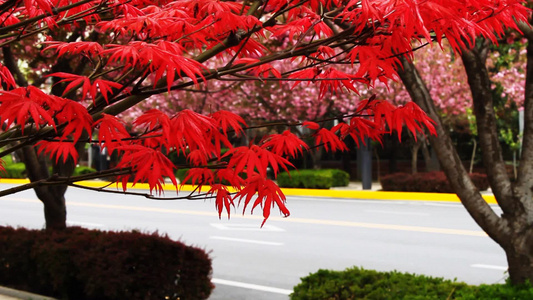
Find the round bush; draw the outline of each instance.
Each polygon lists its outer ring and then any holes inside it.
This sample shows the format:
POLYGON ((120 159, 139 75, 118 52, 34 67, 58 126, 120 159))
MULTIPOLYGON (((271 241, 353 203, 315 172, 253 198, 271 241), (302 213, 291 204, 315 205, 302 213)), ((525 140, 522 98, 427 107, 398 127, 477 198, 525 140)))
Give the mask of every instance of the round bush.
POLYGON ((157 234, 145 234, 138 232, 105 232, 74 227, 59 231, 29 230, 0 227, 0 284, 62 299, 93 300, 136 299, 140 300, 151 299, 207 299, 213 287, 210 280, 211 272, 211 261, 204 250, 188 246, 157 234))
POLYGON ((494 300, 528 300, 533 299, 533 286, 529 283, 521 285, 511 285, 511 283, 474 286, 459 282, 438 278, 393 271, 389 272, 381 272, 354 267, 342 271, 320 270, 301 279, 301 283, 294 287, 294 292, 289 296, 293 300, 321 300, 354 299, 399 300, 428 300, 435 299, 450 300, 454 299, 467 300, 489 299, 494 300))
MULTIPOLYGON (((454 193, 454 192, 444 172, 426 172, 422 173, 411 174, 407 173, 396 173, 384 176, 379 179, 383 190, 388 191, 423 192, 436 193, 454 193)), ((469 176, 478 189, 482 191, 489 189, 489 184, 485 174, 473 173, 469 176)))
POLYGON ((292 300, 299 300, 354 299, 388 299, 392 300, 409 299, 418 299, 422 300, 431 299, 453 299, 448 297, 452 296, 459 290, 469 287, 465 284, 443 279, 397 272, 398 271, 386 272, 380 272, 372 270, 366 270, 362 268, 354 267, 341 271, 321 270, 306 277, 302 278, 301 283, 296 286, 291 297, 292 300))

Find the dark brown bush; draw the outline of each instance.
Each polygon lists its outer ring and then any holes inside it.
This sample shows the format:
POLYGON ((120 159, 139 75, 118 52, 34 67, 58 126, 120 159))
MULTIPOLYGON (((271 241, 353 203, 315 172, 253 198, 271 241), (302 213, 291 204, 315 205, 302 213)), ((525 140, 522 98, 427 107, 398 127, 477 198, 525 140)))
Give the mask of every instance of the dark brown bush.
POLYGON ((211 260, 204 250, 188 246, 157 234, 145 234, 138 232, 105 232, 74 227, 61 231, 53 231, 18 229, 7 227, 0 227, 0 284, 63 299, 89 300, 122 299, 207 299, 213 287, 210 281, 211 271, 211 260))
MULTIPOLYGON (((424 173, 418 173, 414 174, 404 173, 395 173, 381 177, 380 181, 383 191, 389 191, 421 192, 446 193, 454 193, 452 188, 444 173, 442 172, 426 172, 424 173)), ((470 176, 475 185, 480 191, 487 190, 489 187, 488 181, 485 174, 473 173, 470 176)))

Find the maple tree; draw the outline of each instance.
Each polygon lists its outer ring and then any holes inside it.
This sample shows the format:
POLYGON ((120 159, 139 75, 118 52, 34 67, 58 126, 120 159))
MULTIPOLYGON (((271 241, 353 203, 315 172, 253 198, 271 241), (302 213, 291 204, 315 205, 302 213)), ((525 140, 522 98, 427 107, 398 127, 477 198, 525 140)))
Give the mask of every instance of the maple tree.
POLYGON ((84 179, 113 176, 126 194, 126 182, 149 182, 151 198, 159 197, 166 177, 180 190, 173 173, 176 168, 164 154, 173 151, 185 157, 191 170, 188 175, 198 187, 199 194, 177 195, 176 199, 196 199, 201 196, 212 197, 220 215, 224 210, 229 214, 236 203, 242 202, 243 208, 261 209, 266 221, 273 207, 278 207, 282 215, 289 215, 283 193, 265 174, 267 167, 277 172, 292 167, 287 158, 317 146, 333 151, 347 149, 342 138, 349 136, 379 140, 383 134, 402 131, 404 125, 415 134, 426 128, 435 133, 433 122, 414 104, 395 106, 386 101, 371 97, 354 105, 354 110, 338 117, 347 121, 331 129, 324 128, 321 120, 300 120, 287 125, 304 125, 312 131, 315 143, 307 146, 291 131, 268 136, 254 144, 234 148, 230 141, 232 135, 246 134, 246 124, 238 114, 223 110, 202 114, 185 108, 168 114, 154 106, 136 118, 131 129, 127 129, 120 116, 142 102, 181 91, 198 92, 214 81, 290 82, 292 87, 314 85, 318 87, 317 99, 345 92, 358 93, 357 83, 370 86, 396 78, 397 66, 402 56, 412 57, 413 42, 441 42, 444 38, 456 52, 478 36, 493 40, 507 28, 516 28, 516 21, 526 20, 528 11, 519 0, 492 1, 486 0, 451 1, 339 0, 287 0, 253 1, 183 0, 174 1, 112 0, 53 1, 47 0, 5 0, 0 3, 0 46, 2 50, 0 74, 1 157, 18 150, 26 166, 31 183, 0 192, 4 195, 33 187, 44 206, 47 229, 65 228, 66 212, 64 191, 84 179), (92 174, 70 176, 79 156, 77 151, 87 143, 97 144, 121 157, 116 168, 92 174), (47 156, 53 165, 52 173, 47 172, 47 156), (234 193, 222 182, 227 183, 238 192, 234 193), (231 149, 222 155, 223 146, 231 149))

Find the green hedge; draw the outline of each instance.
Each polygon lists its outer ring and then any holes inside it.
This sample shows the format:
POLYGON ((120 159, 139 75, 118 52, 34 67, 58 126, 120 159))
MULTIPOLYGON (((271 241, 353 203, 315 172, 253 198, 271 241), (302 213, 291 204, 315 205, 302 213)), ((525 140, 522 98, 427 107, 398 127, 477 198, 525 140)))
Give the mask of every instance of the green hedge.
POLYGON ((24 163, 13 163, 5 166, 5 172, 1 172, 0 174, 0 178, 26 178, 26 171, 24 163))
MULTIPOLYGON (((407 173, 396 173, 380 177, 380 181, 383 191, 389 191, 421 192, 444 193, 454 193, 454 192, 444 172, 426 172, 422 173, 411 174, 407 173)), ((473 173, 470 176, 473 182, 480 191, 489 189, 489 184, 485 174, 473 173)))
POLYGON ((388 272, 381 272, 354 267, 342 271, 320 270, 301 279, 301 283, 294 287, 294 290, 290 297, 293 300, 371 299, 392 300, 411 299, 409 300, 451 299, 473 300, 477 299, 506 300, 515 299, 520 300, 533 299, 533 287, 529 284, 521 286, 513 286, 509 284, 500 284, 473 286, 460 282, 425 276, 394 271, 388 272))
MULTIPOLYGON (((26 169, 24 163, 12 163, 5 166, 5 172, 0 172, 0 178, 11 178, 20 179, 27 178, 26 169)), ((97 171, 95 169, 85 166, 79 166, 74 169, 73 176, 74 176, 92 173, 97 171)), ((50 170, 51 172, 51 167, 50 170)))
POLYGON ((89 174, 96 172, 97 172, 97 170, 87 166, 77 166, 74 171, 73 174, 73 176, 75 176, 89 174))
POLYGON ((293 188, 306 188, 327 189, 334 187, 347 186, 349 183, 349 174, 344 171, 336 169, 322 169, 318 170, 308 169, 296 170, 290 172, 290 175, 285 172, 278 174, 277 178, 277 182, 280 187, 293 188))
POLYGON ((145 234, 138 232, 105 232, 74 227, 59 231, 16 229, 9 227, 0 227, 0 285, 6 286, 62 299, 81 300, 102 300, 127 299, 134 300, 157 299, 207 299, 213 288, 210 280, 211 272, 211 260, 204 250, 188 246, 157 234, 145 234))

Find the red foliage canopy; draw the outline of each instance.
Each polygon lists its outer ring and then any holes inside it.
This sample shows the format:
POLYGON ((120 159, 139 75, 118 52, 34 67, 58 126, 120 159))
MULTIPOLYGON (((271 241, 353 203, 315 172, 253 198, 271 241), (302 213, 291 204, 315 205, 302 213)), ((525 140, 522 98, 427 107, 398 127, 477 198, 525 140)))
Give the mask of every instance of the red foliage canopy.
MULTIPOLYGON (((411 55, 413 41, 439 42, 446 38, 456 52, 479 36, 493 41, 507 28, 517 28, 515 21, 526 21, 529 13, 522 0, 404 0, 305 0, 236 1, 204 0, 149 1, 143 0, 96 0, 66 1, 33 0, 15 1, 0 1, 0 41, 3 51, 0 67, 0 118, 3 132, 0 136, 3 156, 25 145, 36 145, 40 152, 54 157, 57 163, 78 159, 74 144, 78 142, 96 143, 119 156, 117 182, 122 182, 125 191, 127 181, 148 182, 152 191, 161 192, 164 179, 168 178, 179 189, 174 173, 176 167, 162 154, 174 151, 185 157, 192 168, 188 176, 199 186, 210 184, 210 189, 205 195, 214 197, 219 215, 225 209, 228 215, 236 197, 244 202, 244 210, 255 196, 252 208, 261 207, 266 220, 272 206, 278 206, 283 215, 288 215, 283 192, 270 180, 265 179, 267 168, 286 170, 293 165, 286 159, 300 155, 311 148, 289 130, 267 136, 258 143, 234 148, 230 140, 236 135, 245 134, 247 125, 242 117, 226 110, 203 116, 191 110, 179 111, 172 115, 163 114, 156 106, 134 121, 128 129, 118 116, 150 96, 195 88, 210 80, 241 81, 294 81, 296 85, 304 82, 320 85, 319 97, 342 92, 358 92, 353 84, 362 82, 371 85, 377 80, 385 82, 396 77, 398 55, 411 55), (346 73, 335 66, 353 64, 353 72, 346 73), (222 182, 230 184, 238 193, 232 195, 222 182), (279 70, 273 62, 281 62, 284 68, 279 70)), ((301 120, 313 133, 316 143, 330 151, 347 150, 342 138, 351 136, 358 140, 365 136, 378 141, 384 133, 397 132, 399 137, 404 125, 414 133, 426 130, 435 135, 434 123, 413 103, 398 108, 384 100, 369 99, 360 102, 359 109, 350 115, 335 117, 346 121, 329 130, 321 120, 301 120)), ((55 176, 56 183, 69 184, 84 177, 59 179, 55 176)))

